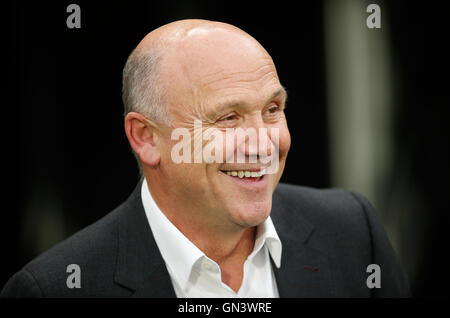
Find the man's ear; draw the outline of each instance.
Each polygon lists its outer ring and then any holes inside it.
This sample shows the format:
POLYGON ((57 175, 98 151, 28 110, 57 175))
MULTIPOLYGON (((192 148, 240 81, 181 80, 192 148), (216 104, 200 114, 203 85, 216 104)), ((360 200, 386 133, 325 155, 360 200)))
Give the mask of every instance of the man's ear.
POLYGON ((150 120, 146 119, 146 117, 141 114, 134 112, 129 112, 125 118, 125 129, 126 135, 131 146, 135 153, 139 156, 141 163, 154 167, 158 165, 160 161, 160 153, 157 145, 158 145, 155 127, 150 120))

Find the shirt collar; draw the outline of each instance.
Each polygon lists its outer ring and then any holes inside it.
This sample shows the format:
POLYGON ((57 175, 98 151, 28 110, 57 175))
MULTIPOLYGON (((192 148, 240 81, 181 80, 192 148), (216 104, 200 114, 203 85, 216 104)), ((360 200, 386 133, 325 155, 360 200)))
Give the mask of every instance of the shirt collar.
MULTIPOLYGON (((142 183, 141 194, 144 209, 150 226, 157 245, 171 275, 173 275, 182 289, 185 289, 192 270, 196 262, 200 259, 207 256, 176 228, 159 208, 151 195, 145 177, 142 183)), ((257 227, 257 231, 254 250, 249 256, 250 258, 257 254, 262 247, 266 245, 273 260, 278 269, 281 264, 281 256, 282 246, 272 221, 269 216, 266 221, 257 227)))
POLYGON ((277 268, 280 268, 281 264, 281 258, 282 246, 281 241, 278 236, 270 215, 264 222, 257 227, 257 231, 256 236, 254 249, 250 256, 252 256, 258 252, 264 245, 266 245, 273 260, 277 268))
POLYGON ((180 284, 183 289, 186 285, 193 267, 197 260, 206 255, 199 249, 176 228, 159 208, 150 193, 146 180, 144 178, 142 186, 141 195, 145 212, 156 242, 168 269, 180 284))

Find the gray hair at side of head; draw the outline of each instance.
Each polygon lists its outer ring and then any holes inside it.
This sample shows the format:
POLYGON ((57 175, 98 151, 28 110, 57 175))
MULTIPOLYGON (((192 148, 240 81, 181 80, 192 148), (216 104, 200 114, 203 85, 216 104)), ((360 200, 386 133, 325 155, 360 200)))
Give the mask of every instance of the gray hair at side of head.
POLYGON ((154 49, 136 50, 135 48, 128 58, 123 70, 122 91, 122 97, 124 105, 124 116, 130 112, 137 112, 145 115, 157 123, 161 123, 170 124, 170 116, 168 107, 165 104, 165 88, 159 77, 159 70, 161 66, 162 55, 158 49, 154 49))
MULTIPOLYGON (((122 98, 124 106, 124 117, 130 112, 141 113, 156 123, 171 125, 171 119, 168 106, 165 102, 165 88, 159 77, 159 72, 162 55, 159 50, 155 49, 137 50, 135 48, 128 58, 123 70, 122 87, 122 98)), ((138 163, 139 171, 141 178, 143 175, 143 169, 138 155, 132 150, 135 157, 138 163)))

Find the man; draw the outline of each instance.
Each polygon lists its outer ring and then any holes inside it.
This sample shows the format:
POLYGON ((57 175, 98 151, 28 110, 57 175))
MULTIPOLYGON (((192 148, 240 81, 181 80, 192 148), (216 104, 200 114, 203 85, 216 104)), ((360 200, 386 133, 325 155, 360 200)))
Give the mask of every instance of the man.
POLYGON ((238 28, 227 24, 202 20, 182 20, 163 26, 148 34, 131 54, 124 69, 123 94, 125 109, 125 131, 144 177, 128 200, 104 218, 57 245, 28 264, 8 281, 2 292, 3 297, 323 297, 400 297, 409 295, 406 278, 396 259, 387 237, 368 202, 359 195, 339 190, 318 190, 297 186, 278 184, 290 146, 290 137, 283 109, 287 97, 270 56, 256 40, 238 28), (378 282, 372 282, 366 270, 371 263, 379 265, 378 282), (256 131, 257 146, 252 142, 249 134, 239 140, 239 131, 256 131), (213 160, 205 160, 205 147, 212 144, 213 160), (79 269, 77 278, 67 271, 69 264, 79 269), (184 132, 190 140, 179 142, 184 132), (185 160, 175 160, 182 152, 185 160), (244 157, 244 161, 236 160, 239 155, 244 157))

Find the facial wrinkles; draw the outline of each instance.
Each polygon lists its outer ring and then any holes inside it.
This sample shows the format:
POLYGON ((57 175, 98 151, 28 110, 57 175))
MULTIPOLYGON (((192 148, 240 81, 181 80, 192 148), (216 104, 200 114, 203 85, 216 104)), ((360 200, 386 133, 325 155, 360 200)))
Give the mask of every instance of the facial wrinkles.
POLYGON ((269 68, 264 66, 266 72, 255 75, 251 73, 246 73, 247 76, 238 75, 240 76, 231 75, 215 80, 213 84, 209 83, 205 84, 204 89, 210 91, 210 94, 205 102, 198 105, 197 112, 199 118, 206 122, 214 123, 220 116, 236 110, 240 112, 259 111, 266 105, 262 105, 266 94, 272 87, 276 87, 280 85, 273 68, 269 68), (236 105, 229 107, 235 103, 236 105))
POLYGON ((262 80, 267 76, 274 75, 275 71, 271 63, 267 63, 254 70, 246 71, 242 71, 232 72, 227 74, 223 71, 219 71, 204 77, 200 85, 214 89, 221 88, 225 82, 229 81, 233 81, 237 83, 243 82, 244 83, 250 83, 255 82, 255 84, 262 80))
MULTIPOLYGON (((192 113, 189 117, 191 121, 187 121, 185 124, 193 137, 193 142, 200 144, 204 147, 211 142, 217 142, 216 138, 208 139, 216 129, 224 132, 226 128, 232 128, 224 125, 220 125, 215 121, 221 114, 213 115, 209 117, 204 114, 209 110, 198 107, 196 113, 192 113), (201 124, 203 140, 198 140, 199 136, 195 136, 193 132, 195 127, 192 123, 195 119, 200 120, 201 124)), ((228 96, 228 97, 246 101, 252 108, 243 108, 238 106, 236 110, 245 119, 235 128, 239 127, 243 129, 263 127, 265 124, 262 113, 266 100, 261 97, 266 94, 260 94, 259 96, 252 90, 242 91, 241 92, 232 94, 228 96), (253 101, 255 106, 251 106, 253 101)), ((278 125, 282 124, 280 121, 283 116, 278 115, 273 117, 272 121, 267 124, 278 125)), ((263 91, 273 92, 268 88, 267 90, 263 89, 263 91)), ((230 111, 235 111, 232 109, 228 109, 225 114, 230 111)), ((275 89, 279 86, 279 83, 277 82, 275 89)))
POLYGON ((269 81, 273 79, 277 79, 276 71, 271 60, 265 58, 260 60, 255 67, 246 71, 235 71, 227 72, 223 70, 201 77, 198 84, 199 89, 205 91, 214 93, 215 91, 219 91, 225 89, 242 87, 256 90, 261 88, 264 84, 265 81, 269 81))
POLYGON ((229 33, 219 29, 216 34, 210 35, 217 32, 212 28, 197 27, 186 33, 184 39, 177 42, 170 53, 170 58, 171 69, 169 81, 175 83, 176 89, 175 93, 179 98, 174 108, 178 108, 180 123, 185 127, 192 127, 194 119, 199 119, 207 123, 206 113, 211 112, 211 108, 217 106, 216 96, 222 97, 244 91, 259 91, 270 81, 277 82, 278 78, 272 60, 265 50, 253 41, 239 35, 229 33), (246 48, 245 53, 241 48, 246 48))
MULTIPOLYGON (((200 120, 202 124, 202 130, 213 127, 217 127, 215 123, 221 113, 231 111, 231 109, 225 110, 220 109, 220 105, 225 101, 235 100, 244 102, 249 105, 255 105, 250 109, 245 110, 252 116, 259 114, 265 105, 261 105, 261 101, 263 94, 261 92, 269 91, 272 84, 275 88, 280 85, 277 78, 273 76, 273 72, 271 69, 268 73, 264 74, 258 79, 254 79, 254 81, 266 81, 263 85, 259 84, 247 86, 233 83, 218 89, 207 98, 205 93, 205 89, 199 89, 195 86, 191 87, 185 99, 186 103, 181 106, 178 112, 178 122, 177 126, 187 128, 193 135, 194 129, 194 124, 195 120, 200 120), (272 75, 269 79, 268 75, 272 75), (220 97, 226 96, 224 99, 220 97)), ((243 110, 239 109, 240 113, 243 110)))
MULTIPOLYGON (((197 63, 189 63, 185 60, 176 58, 180 73, 184 79, 181 88, 184 92, 177 101, 175 107, 178 119, 176 126, 186 128, 190 131, 193 143, 198 141, 194 135, 195 120, 200 120, 202 123, 202 134, 207 129, 214 126, 214 119, 207 115, 215 112, 214 107, 219 112, 218 106, 219 99, 233 99, 240 100, 248 104, 260 107, 262 105, 257 105, 263 92, 272 84, 280 85, 272 59, 267 55, 262 57, 259 51, 256 60, 251 60, 247 57, 240 56, 235 62, 223 65, 210 65, 211 69, 204 72, 204 63, 201 68, 197 63)), ((253 110, 251 116, 254 116, 260 110, 253 110)), ((204 140, 201 144, 205 144, 204 140)))

